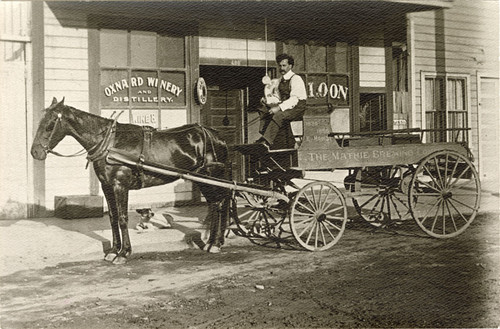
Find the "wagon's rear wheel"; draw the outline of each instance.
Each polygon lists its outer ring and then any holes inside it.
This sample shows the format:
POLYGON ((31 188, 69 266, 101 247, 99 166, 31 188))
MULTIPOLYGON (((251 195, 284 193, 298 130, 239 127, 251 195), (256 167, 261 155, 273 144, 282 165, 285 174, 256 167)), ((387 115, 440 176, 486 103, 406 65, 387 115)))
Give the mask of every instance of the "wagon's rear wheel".
POLYGON ((341 191, 332 184, 328 182, 317 181, 308 184, 298 191, 292 202, 290 210, 290 224, 293 236, 300 245, 307 250, 316 251, 328 249, 338 242, 345 229, 347 218, 347 208, 345 199, 341 191))
POLYGON ((357 169, 348 181, 346 178, 346 188, 353 193, 352 201, 355 208, 359 215, 367 222, 372 225, 377 227, 386 226, 394 223, 398 224, 411 217, 407 200, 408 187, 411 179, 411 168, 400 166, 385 166, 383 167, 372 167, 365 169, 357 169))
POLYGON ((438 238, 447 238, 456 236, 463 232, 473 221, 479 209, 480 197, 480 184, 477 173, 471 161, 465 156, 457 152, 444 150, 431 154, 423 159, 418 166, 412 178, 409 193, 410 209, 413 217, 421 229, 429 235, 438 238))
POLYGON ((279 236, 281 226, 286 216, 286 211, 278 200, 268 197, 244 192, 236 193, 232 201, 231 212, 236 226, 233 230, 234 233, 241 236, 250 237, 268 238, 279 236))

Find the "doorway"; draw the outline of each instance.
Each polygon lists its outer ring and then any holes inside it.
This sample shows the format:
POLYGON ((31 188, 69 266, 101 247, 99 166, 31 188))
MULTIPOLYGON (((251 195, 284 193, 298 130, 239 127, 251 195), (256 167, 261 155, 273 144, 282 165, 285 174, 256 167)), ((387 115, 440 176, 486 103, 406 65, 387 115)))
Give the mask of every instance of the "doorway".
POLYGON ((238 153, 233 152, 231 146, 251 142, 255 132, 255 124, 248 126, 249 121, 254 122, 253 118, 260 104, 260 99, 263 95, 263 91, 262 78, 265 74, 265 68, 255 67, 200 66, 200 76, 204 78, 207 84, 208 90, 206 103, 203 107, 201 116, 202 124, 216 129, 227 143, 229 148, 229 159, 231 159, 232 169, 232 179, 240 181, 244 180, 244 158, 238 153))

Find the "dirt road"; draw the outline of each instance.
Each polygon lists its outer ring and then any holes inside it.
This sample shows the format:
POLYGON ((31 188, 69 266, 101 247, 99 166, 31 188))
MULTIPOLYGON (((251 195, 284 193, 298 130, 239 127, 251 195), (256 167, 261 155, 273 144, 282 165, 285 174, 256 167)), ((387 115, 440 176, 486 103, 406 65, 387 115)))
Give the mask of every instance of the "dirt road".
POLYGON ((127 265, 113 266, 101 260, 64 264, 40 270, 28 270, 1 277, 1 328, 233 328, 374 327, 379 328, 402 327, 494 327, 500 326, 500 225, 498 213, 480 214, 468 230, 459 237, 442 241, 423 236, 414 223, 395 232, 372 228, 364 224, 350 223, 340 242, 328 251, 315 253, 257 245, 237 236, 232 247, 226 247, 221 254, 207 254, 195 249, 179 252, 134 254, 127 265))

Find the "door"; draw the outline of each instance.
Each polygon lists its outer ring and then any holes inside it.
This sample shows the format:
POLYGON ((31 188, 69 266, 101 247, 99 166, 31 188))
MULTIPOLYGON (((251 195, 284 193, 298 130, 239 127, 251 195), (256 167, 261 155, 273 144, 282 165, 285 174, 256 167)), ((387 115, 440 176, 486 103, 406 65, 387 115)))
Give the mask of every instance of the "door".
POLYGON ((499 122, 499 82, 498 78, 480 77, 479 88, 479 155, 479 170, 483 189, 494 191, 498 192, 498 187, 500 182, 499 173, 499 165, 500 161, 499 156, 500 143, 499 122))
POLYGON ((26 120, 27 120, 25 69, 24 50, 24 44, 17 42, 0 42, 0 46, 7 45, 4 49, 18 49, 9 56, 2 56, 0 63, 0 105, 0 180, 2 187, 0 194, 0 218, 10 219, 27 217, 28 189, 28 178, 27 159, 28 153, 26 120))
POLYGON ((229 149, 228 159, 232 167, 232 180, 243 181, 243 157, 238 153, 231 151, 231 146, 238 144, 242 144, 244 140, 243 122, 244 90, 239 89, 225 90, 218 90, 214 88, 209 88, 207 96, 207 101, 202 110, 202 116, 203 124, 216 129, 228 145, 229 149))

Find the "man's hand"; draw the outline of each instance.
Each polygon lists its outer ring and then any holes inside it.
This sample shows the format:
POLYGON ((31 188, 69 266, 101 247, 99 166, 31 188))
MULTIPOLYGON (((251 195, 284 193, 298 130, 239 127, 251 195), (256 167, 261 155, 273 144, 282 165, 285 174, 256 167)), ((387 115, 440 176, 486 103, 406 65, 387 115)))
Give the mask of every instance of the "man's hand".
POLYGON ((273 115, 274 114, 279 113, 277 112, 281 111, 280 107, 278 106, 274 106, 269 109, 269 114, 273 115))

